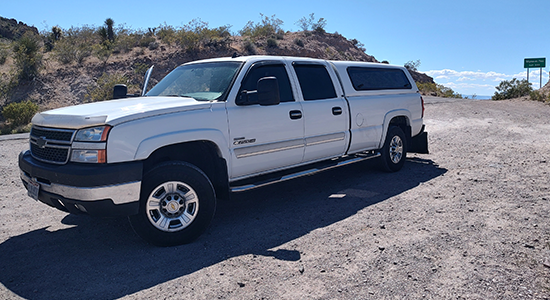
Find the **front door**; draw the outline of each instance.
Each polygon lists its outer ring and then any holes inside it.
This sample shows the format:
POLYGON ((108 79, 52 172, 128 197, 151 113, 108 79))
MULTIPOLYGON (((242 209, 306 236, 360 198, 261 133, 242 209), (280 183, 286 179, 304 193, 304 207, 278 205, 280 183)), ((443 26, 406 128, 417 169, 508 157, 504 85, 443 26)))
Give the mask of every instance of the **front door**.
POLYGON ((230 173, 231 181, 301 163, 304 153, 304 119, 301 104, 295 100, 292 85, 288 75, 287 66, 281 62, 259 62, 251 66, 241 83, 237 99, 229 99, 227 103, 227 109, 229 124, 230 147, 231 153, 230 173), (257 104, 257 96, 250 91, 255 91, 258 80, 265 77, 276 77, 278 81, 281 102, 277 105, 263 106, 257 104))

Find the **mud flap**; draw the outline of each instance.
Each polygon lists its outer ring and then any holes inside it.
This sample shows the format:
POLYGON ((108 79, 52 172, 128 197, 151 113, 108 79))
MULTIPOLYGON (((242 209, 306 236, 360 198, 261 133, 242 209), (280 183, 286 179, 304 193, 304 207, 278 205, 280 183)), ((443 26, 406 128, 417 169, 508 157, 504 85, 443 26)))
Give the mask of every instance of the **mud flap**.
POLYGON ((411 138, 409 147, 408 148, 408 152, 411 153, 429 154, 428 145, 428 133, 423 130, 424 129, 423 127, 421 133, 411 138))

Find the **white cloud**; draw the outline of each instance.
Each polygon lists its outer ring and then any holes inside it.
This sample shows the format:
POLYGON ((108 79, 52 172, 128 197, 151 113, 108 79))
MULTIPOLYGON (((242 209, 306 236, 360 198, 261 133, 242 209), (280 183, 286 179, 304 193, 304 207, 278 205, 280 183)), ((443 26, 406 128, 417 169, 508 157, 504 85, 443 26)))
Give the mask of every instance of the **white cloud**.
POLYGON ((444 78, 449 79, 453 77, 456 77, 462 81, 467 80, 483 80, 502 81, 502 78, 508 78, 508 75, 491 71, 490 72, 472 71, 458 71, 447 69, 441 70, 431 70, 424 73, 435 78, 439 78, 441 76, 447 76, 444 78))
MULTIPOLYGON (((448 69, 443 69, 441 70, 432 70, 425 72, 429 76, 433 77, 436 82, 443 85, 451 88, 459 93, 466 94, 490 95, 494 93, 496 85, 505 80, 510 80, 514 78, 521 80, 527 78, 527 70, 514 74, 507 74, 491 71, 487 72, 477 71, 459 71, 448 69)), ((533 84, 533 88, 537 89, 539 88, 540 74, 540 69, 531 69, 529 73, 529 81, 533 84)), ((548 71, 543 70, 542 84, 544 85, 549 80, 548 71)))

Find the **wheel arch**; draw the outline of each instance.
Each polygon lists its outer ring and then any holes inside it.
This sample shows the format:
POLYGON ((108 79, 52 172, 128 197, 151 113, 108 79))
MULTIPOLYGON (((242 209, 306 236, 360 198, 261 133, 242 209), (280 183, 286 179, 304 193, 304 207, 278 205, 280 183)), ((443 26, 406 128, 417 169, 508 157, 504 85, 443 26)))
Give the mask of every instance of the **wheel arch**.
POLYGON ((217 197, 224 199, 228 198, 229 192, 227 162, 224 158, 220 149, 214 142, 207 140, 198 140, 166 145, 154 150, 144 161, 143 170, 144 174, 158 165, 165 162, 174 161, 181 161, 186 162, 195 166, 205 173, 214 187, 217 197))
POLYGON ((379 143, 380 147, 382 147, 389 129, 392 126, 396 126, 401 128, 405 134, 406 142, 409 143, 411 138, 411 113, 407 110, 395 110, 387 113, 384 119, 384 124, 381 139, 379 143))

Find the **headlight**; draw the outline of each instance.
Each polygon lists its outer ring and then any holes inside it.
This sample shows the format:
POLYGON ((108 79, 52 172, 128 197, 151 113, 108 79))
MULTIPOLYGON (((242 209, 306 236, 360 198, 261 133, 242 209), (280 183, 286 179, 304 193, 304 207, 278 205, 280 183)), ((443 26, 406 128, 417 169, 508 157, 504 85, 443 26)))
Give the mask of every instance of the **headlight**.
POLYGON ((76 135, 72 144, 72 151, 70 160, 73 162, 88 163, 106 163, 106 142, 108 133, 112 126, 99 126, 97 127, 87 128, 77 131, 76 135))
POLYGON ((75 137, 75 141, 84 142, 95 142, 106 141, 107 135, 111 127, 109 126, 99 126, 97 127, 87 128, 79 130, 76 135, 75 137))

